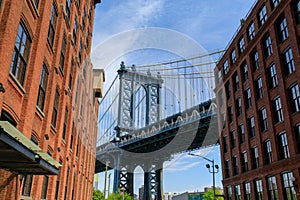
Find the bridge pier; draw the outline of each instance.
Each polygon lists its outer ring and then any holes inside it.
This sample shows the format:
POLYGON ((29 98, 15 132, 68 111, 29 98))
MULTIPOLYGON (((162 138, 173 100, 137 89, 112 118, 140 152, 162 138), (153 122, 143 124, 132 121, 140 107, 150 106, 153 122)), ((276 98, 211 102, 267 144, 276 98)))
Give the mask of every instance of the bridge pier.
POLYGON ((144 195, 143 200, 152 200, 152 195, 154 196, 154 200, 163 200, 163 196, 162 171, 163 171, 162 164, 158 165, 152 165, 152 166, 149 170, 145 170, 144 175, 144 195))

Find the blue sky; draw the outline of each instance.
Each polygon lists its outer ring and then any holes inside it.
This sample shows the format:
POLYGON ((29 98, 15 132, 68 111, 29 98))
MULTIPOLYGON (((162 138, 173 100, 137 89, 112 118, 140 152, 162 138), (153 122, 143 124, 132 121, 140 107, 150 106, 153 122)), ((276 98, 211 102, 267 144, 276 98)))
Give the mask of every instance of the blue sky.
MULTIPOLYGON (((165 28, 176 31, 186 35, 194 40, 209 52, 225 48, 238 27, 240 23, 240 19, 246 15, 255 0, 172 0, 102 0, 102 3, 97 5, 95 16, 93 39, 93 49, 114 35, 126 31, 137 28, 154 27, 165 28)), ((193 157, 185 155, 178 155, 173 161, 166 163, 163 176, 164 182, 164 192, 172 192, 181 193, 187 191, 201 191, 204 187, 212 185, 212 176, 205 167, 206 161, 198 157, 193 157)), ((203 155, 211 159, 215 159, 216 163, 220 165, 219 147, 205 149, 197 153, 203 155)), ((135 191, 137 194, 137 189, 142 183, 142 174, 140 170, 137 170, 135 181, 135 191)), ((103 190, 103 183, 104 181, 103 174, 100 174, 99 181, 99 189, 103 190)), ((216 177, 216 186, 221 186, 221 173, 219 172, 216 177)), ((106 77, 115 77, 115 72, 106 69, 106 77)), ((165 61, 166 57, 161 58, 161 61, 156 56, 157 60, 149 60, 144 61, 154 63, 165 61)), ((143 65, 148 63, 139 63, 143 65)), ((105 84, 109 85, 109 81, 105 84)), ((117 43, 115 48, 118 48, 117 43)))

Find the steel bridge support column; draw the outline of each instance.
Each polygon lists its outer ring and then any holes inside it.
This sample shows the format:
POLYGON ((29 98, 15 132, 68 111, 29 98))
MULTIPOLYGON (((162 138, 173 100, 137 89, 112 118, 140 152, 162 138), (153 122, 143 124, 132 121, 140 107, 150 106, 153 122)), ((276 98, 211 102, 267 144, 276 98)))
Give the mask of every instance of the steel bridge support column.
POLYGON ((134 174, 132 171, 132 167, 127 165, 123 165, 119 164, 119 166, 115 169, 114 180, 114 184, 113 191, 116 193, 119 189, 121 192, 125 192, 131 195, 132 197, 134 194, 134 174))
POLYGON ((144 175, 144 195, 143 200, 151 200, 152 196, 151 195, 151 172, 145 172, 144 175))
POLYGON ((163 200, 163 186, 162 182, 163 180, 162 175, 163 169, 162 168, 155 171, 156 175, 157 189, 156 200, 163 200))
POLYGON ((115 164, 114 175, 113 190, 114 193, 118 192, 119 187, 120 183, 120 156, 118 155, 115 159, 115 164))
POLYGON ((157 164, 155 168, 153 164, 152 166, 149 170, 144 173, 144 195, 143 200, 152 200, 152 196, 154 196, 154 199, 157 200, 163 200, 163 196, 162 171, 162 164, 158 165, 157 164))

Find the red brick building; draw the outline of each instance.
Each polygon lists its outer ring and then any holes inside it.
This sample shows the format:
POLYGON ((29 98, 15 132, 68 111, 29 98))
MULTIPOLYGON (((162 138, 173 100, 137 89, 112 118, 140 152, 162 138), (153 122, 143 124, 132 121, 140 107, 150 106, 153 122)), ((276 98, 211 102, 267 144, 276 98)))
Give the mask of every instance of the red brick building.
POLYGON ((221 152, 224 192, 227 199, 300 199, 300 92, 299 88, 300 82, 300 0, 257 0, 245 19, 241 19, 241 26, 234 36, 216 67, 215 72, 217 86, 216 87, 217 102, 220 110, 218 115, 220 123, 225 116, 225 124, 219 123, 221 152))
POLYGON ((97 69, 97 83, 94 83, 94 75, 89 55, 91 50, 91 44, 95 6, 100 0, 9 0, 0 0, 0 7, 0 160, 0 199, 6 200, 19 199, 91 199, 93 187, 95 158, 95 150, 97 134, 98 102, 95 96, 101 96, 102 92, 101 86, 104 79, 103 71, 97 69))

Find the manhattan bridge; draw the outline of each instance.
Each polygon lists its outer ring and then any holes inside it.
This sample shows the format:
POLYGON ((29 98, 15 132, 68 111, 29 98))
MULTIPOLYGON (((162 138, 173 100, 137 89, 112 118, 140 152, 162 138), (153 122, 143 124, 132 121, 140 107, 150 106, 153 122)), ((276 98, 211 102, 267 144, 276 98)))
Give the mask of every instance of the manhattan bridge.
POLYGON ((216 63, 210 57, 223 51, 216 52, 185 59, 161 63, 138 66, 132 65, 126 67, 126 63, 122 62, 115 78, 100 102, 99 119, 99 128, 96 153, 97 159, 95 173, 103 172, 109 169, 114 169, 113 191, 121 190, 133 195, 134 171, 138 165, 144 170, 144 195, 143 199, 148 200, 152 199, 161 200, 163 195, 162 186, 162 178, 163 162, 172 160, 174 155, 218 144, 217 108, 214 91, 214 68, 216 63))

